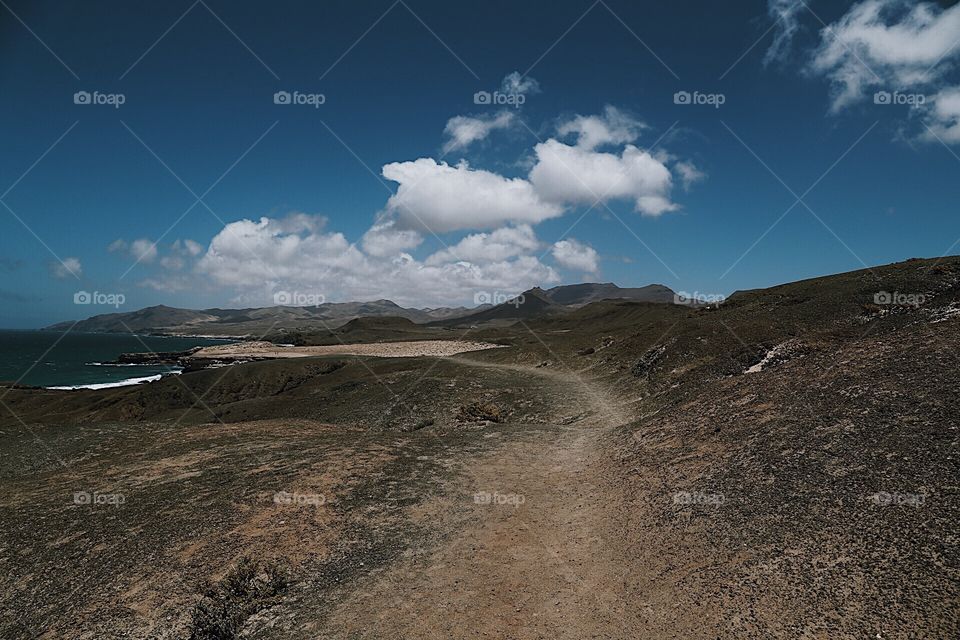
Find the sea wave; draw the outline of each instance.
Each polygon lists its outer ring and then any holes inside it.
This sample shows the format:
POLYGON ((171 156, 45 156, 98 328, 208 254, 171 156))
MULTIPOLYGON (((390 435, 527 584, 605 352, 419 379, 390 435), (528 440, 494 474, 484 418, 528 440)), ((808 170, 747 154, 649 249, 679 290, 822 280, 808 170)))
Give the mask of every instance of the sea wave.
MULTIPOLYGON (((55 390, 74 390, 85 389, 92 390, 131 386, 143 383, 155 382, 163 378, 163 373, 150 376, 131 378, 119 381, 106 383, 95 383, 78 385, 62 386, 52 386, 44 388, 55 390)), ((182 371, 176 370, 168 373, 175 375, 179 375, 182 371)))
POLYGON ((156 366, 156 364, 148 363, 114 363, 92 362, 88 362, 84 365, 87 366, 118 367, 128 367, 151 366, 156 366))

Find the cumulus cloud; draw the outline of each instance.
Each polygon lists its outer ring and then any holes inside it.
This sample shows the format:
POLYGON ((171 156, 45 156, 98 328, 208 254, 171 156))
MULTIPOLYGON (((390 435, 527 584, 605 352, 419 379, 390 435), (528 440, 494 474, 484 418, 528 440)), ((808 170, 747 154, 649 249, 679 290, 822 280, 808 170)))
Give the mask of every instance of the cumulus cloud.
POLYGON ((123 239, 118 239, 112 242, 108 247, 108 251, 127 255, 138 263, 152 263, 157 257, 159 252, 154 242, 146 238, 142 238, 129 242, 123 239))
POLYGON ((536 250, 540 245, 530 225, 521 225, 516 227, 504 227, 489 233, 481 233, 468 235, 455 245, 440 251, 428 257, 425 264, 434 265, 449 262, 465 261, 479 264, 503 261, 536 250))
POLYGON ((464 229, 486 229, 499 227, 507 223, 537 223, 560 215, 564 212, 561 205, 543 201, 529 182, 520 178, 509 178, 484 170, 473 169, 464 161, 454 166, 428 158, 421 158, 415 161, 392 163, 384 166, 382 172, 384 177, 399 184, 398 191, 387 201, 386 212, 396 217, 399 225, 404 228, 441 233, 464 229))
POLYGON ((181 270, 185 267, 190 259, 195 258, 203 252, 203 247, 201 244, 189 239, 178 239, 169 246, 169 250, 167 254, 162 256, 159 261, 161 266, 171 271, 181 270))
POLYGON ((800 0, 768 0, 768 14, 775 24, 774 38, 763 59, 765 65, 784 60, 789 54, 793 41, 800 29, 799 13, 804 7, 804 3, 800 0))
POLYGON ((925 108, 926 125, 928 128, 920 135, 927 140, 939 140, 949 144, 960 144, 960 87, 952 87, 941 91, 934 96, 931 105, 925 108))
POLYGON ((657 216, 678 208, 670 199, 673 175, 663 161, 632 145, 627 145, 621 154, 594 151, 578 146, 573 146, 551 139, 535 146, 537 162, 530 174, 530 180, 538 195, 548 202, 592 205, 596 202, 617 199, 632 199, 636 210, 644 215, 657 216))
POLYGON ((646 127, 645 124, 612 106, 607 105, 602 114, 587 116, 578 115, 571 120, 561 123, 557 130, 561 137, 575 134, 577 138, 577 146, 586 149, 592 150, 600 146, 612 144, 619 145, 635 141, 646 127))
POLYGON ((476 291, 521 291, 538 284, 559 282, 557 271, 534 256, 520 255, 518 248, 533 246, 533 230, 521 228, 493 231, 480 242, 466 241, 462 247, 474 260, 456 259, 451 255, 435 254, 425 261, 418 261, 407 253, 381 257, 370 256, 349 243, 342 234, 288 225, 284 221, 263 217, 259 221, 243 220, 228 224, 212 240, 207 251, 197 264, 197 271, 216 285, 232 288, 248 300, 269 300, 273 292, 279 289, 322 294, 328 300, 366 300, 387 298, 406 305, 456 305, 471 302, 476 291), (488 249, 485 254, 475 243, 488 249))
POLYGON ((442 147, 445 154, 466 148, 473 143, 485 139, 495 130, 509 128, 515 122, 516 116, 511 112, 505 110, 498 113, 485 116, 456 116, 448 121, 444 131, 448 138, 442 147))
MULTIPOLYGON (((572 144, 552 138, 535 146, 527 178, 510 178, 488 171, 473 168, 465 161, 452 165, 429 158, 386 164, 382 170, 384 177, 400 184, 397 191, 388 201, 384 210, 384 219, 396 222, 392 234, 401 229, 438 233, 474 229, 491 229, 508 225, 535 224, 561 215, 572 206, 619 199, 630 199, 639 213, 656 216, 678 208, 669 198, 674 178, 667 163, 676 162, 675 168, 685 188, 706 176, 692 164, 682 161, 665 152, 652 154, 632 144, 647 127, 639 120, 612 106, 608 106, 598 115, 578 115, 559 123, 557 133, 558 138, 575 137, 572 144), (620 151, 599 151, 604 146, 622 147, 620 151)), ((463 125, 467 131, 454 138, 464 143, 481 135, 474 126, 482 128, 494 123, 496 118, 463 125)))
MULTIPOLYGON (((224 226, 205 247, 190 240, 176 241, 160 258, 161 270, 140 284, 164 291, 207 288, 218 291, 231 290, 246 304, 269 303, 276 291, 287 291, 322 295, 327 301, 389 299, 406 306, 452 306, 470 303, 478 291, 516 292, 561 281, 556 267, 595 274, 599 259, 595 249, 571 238, 546 246, 536 236, 534 225, 562 215, 574 206, 615 199, 628 199, 639 213, 655 216, 677 208, 670 196, 675 173, 686 187, 705 176, 694 164, 662 151, 652 154, 632 144, 646 127, 639 121, 610 106, 599 115, 577 116, 559 124, 557 135, 576 138, 568 144, 553 137, 533 148, 534 162, 526 177, 510 177, 470 166, 465 160, 453 165, 430 158, 385 164, 381 174, 398 185, 371 227, 354 243, 339 232, 326 229, 326 218, 300 213, 235 221, 224 226), (446 245, 425 256, 412 255, 429 237, 462 232, 446 245)), ((144 254, 144 246, 118 239, 110 250, 144 254)), ((447 133, 465 145, 477 140, 479 133, 447 133)), ((521 89, 533 91, 532 81, 518 76, 509 81, 521 89)))
MULTIPOLYGON (((203 246, 199 243, 190 239, 184 239, 182 243, 183 250, 189 255, 194 257, 198 255, 203 252, 203 246)), ((175 247, 182 241, 178 240, 175 244, 175 247)))
POLYGON ((931 2, 907 3, 902 0, 864 0, 854 6, 835 23, 824 28, 821 33, 821 42, 810 65, 811 72, 829 78, 833 87, 832 111, 836 112, 861 100, 874 89, 894 90, 905 89, 921 90, 939 81, 948 70, 955 67, 960 51, 956 44, 960 36, 960 4, 943 10, 931 2))
POLYGON ((598 269, 598 255, 595 249, 572 238, 555 242, 551 250, 553 257, 561 266, 586 273, 595 273, 598 269))
POLYGON ((160 259, 160 263, 165 269, 172 270, 179 270, 183 269, 187 262, 180 256, 176 255, 167 255, 169 256, 164 256, 160 259))
POLYGON ((373 225, 364 235, 362 239, 362 247, 365 252, 376 257, 383 257, 394 256, 417 247, 422 243, 423 239, 419 233, 413 230, 405 229, 398 229, 393 219, 373 225))
POLYGON ((53 277, 60 279, 65 279, 69 277, 79 278, 82 274, 82 265, 80 260, 75 257, 67 257, 60 261, 56 261, 49 263, 50 272, 53 277))
POLYGON ((341 233, 324 233, 318 225, 304 218, 292 218, 274 219, 263 217, 258 221, 242 220, 227 224, 211 241, 207 251, 198 262, 198 270, 212 277, 220 284, 242 287, 255 283, 267 284, 285 282, 292 283, 303 282, 326 273, 342 271, 362 276, 366 271, 366 258, 358 249, 349 243, 341 233), (307 274, 315 274, 304 279, 307 274))

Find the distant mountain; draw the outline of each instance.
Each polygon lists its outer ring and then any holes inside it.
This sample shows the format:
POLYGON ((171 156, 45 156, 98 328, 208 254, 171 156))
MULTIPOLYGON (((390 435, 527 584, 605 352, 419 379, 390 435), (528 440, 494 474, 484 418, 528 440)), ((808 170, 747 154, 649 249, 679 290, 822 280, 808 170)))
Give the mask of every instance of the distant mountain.
POLYGON ((417 324, 439 326, 453 326, 493 322, 501 323, 568 312, 589 303, 607 299, 623 299, 651 302, 673 302, 674 292, 667 287, 655 284, 640 288, 621 288, 612 283, 585 283, 554 287, 545 291, 538 287, 525 292, 513 300, 494 306, 413 309, 402 307, 387 299, 363 302, 326 303, 311 307, 277 306, 260 308, 191 310, 158 305, 131 312, 102 314, 77 322, 62 322, 49 326, 44 330, 104 333, 148 333, 172 335, 258 336, 280 332, 333 330, 359 318, 401 318, 417 324))
POLYGON ((638 302, 656 302, 670 304, 674 302, 673 290, 660 284, 655 284, 633 289, 619 287, 611 282, 597 283, 593 281, 580 284, 564 285, 545 290, 538 287, 525 291, 514 299, 490 308, 471 314, 429 323, 436 326, 461 326, 487 324, 495 325, 512 323, 520 320, 568 313, 585 305, 602 300, 632 300, 638 302))
POLYGON ((430 323, 437 326, 459 326, 489 324, 505 324, 524 319, 537 318, 567 313, 590 303, 605 300, 627 300, 643 302, 673 303, 675 294, 670 288, 657 284, 639 288, 621 288, 612 283, 584 283, 582 284, 558 286, 545 290, 538 287, 527 291, 513 299, 481 311, 458 317, 430 323))
POLYGON ((622 288, 612 283, 583 283, 581 284, 559 286, 546 290, 546 295, 552 302, 563 305, 581 305, 602 300, 613 299, 626 299, 638 301, 651 302, 674 303, 675 292, 664 285, 654 284, 639 288, 622 288))
POLYGON ((447 319, 430 323, 431 325, 440 326, 475 325, 500 321, 512 323, 520 319, 526 319, 545 316, 559 311, 565 307, 552 301, 544 290, 537 287, 523 293, 508 301, 465 316, 447 319))
POLYGON ((188 310, 159 305, 131 312, 102 314, 77 322, 63 322, 48 326, 45 330, 105 333, 146 333, 184 335, 260 336, 266 333, 286 329, 334 329, 356 318, 380 317, 401 318, 420 324, 439 319, 459 317, 476 311, 468 308, 412 309, 401 307, 388 299, 367 302, 327 303, 311 307, 278 306, 261 308, 188 310))
POLYGON ((184 328, 218 322, 222 319, 216 312, 221 310, 195 311, 158 305, 132 312, 114 313, 99 315, 77 322, 61 322, 45 328, 47 330, 64 331, 70 329, 80 332, 128 333, 132 332, 145 333, 158 328, 175 326, 184 328))

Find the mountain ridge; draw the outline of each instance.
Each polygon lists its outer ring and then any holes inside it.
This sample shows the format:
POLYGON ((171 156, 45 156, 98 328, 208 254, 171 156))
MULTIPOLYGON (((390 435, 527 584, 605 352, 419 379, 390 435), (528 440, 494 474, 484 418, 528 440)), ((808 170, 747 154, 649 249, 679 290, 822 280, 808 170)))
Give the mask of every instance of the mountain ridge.
POLYGON ((94 315, 83 320, 60 322, 41 328, 45 331, 78 331, 96 333, 149 333, 163 335, 209 335, 239 337, 260 336, 275 331, 311 328, 318 329, 335 329, 359 318, 401 318, 420 325, 452 326, 497 320, 506 321, 537 317, 571 310, 592 302, 607 299, 626 299, 657 302, 673 302, 674 292, 663 285, 653 284, 639 288, 622 288, 613 283, 581 283, 570 285, 560 285, 546 290, 535 287, 504 303, 497 305, 486 304, 471 308, 463 307, 405 308, 388 299, 368 301, 332 302, 311 306, 275 306, 232 309, 214 307, 194 310, 159 304, 128 312, 119 312, 94 315))

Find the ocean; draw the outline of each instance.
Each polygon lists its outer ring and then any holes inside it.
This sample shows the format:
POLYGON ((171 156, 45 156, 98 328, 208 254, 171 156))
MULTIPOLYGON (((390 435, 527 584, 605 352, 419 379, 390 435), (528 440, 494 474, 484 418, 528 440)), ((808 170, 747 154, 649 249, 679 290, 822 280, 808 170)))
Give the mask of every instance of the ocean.
POLYGON ((162 352, 187 350, 193 347, 227 343, 233 340, 184 337, 139 336, 127 334, 116 334, 34 331, 0 330, 0 381, 18 381, 22 384, 46 387, 71 387, 104 388, 157 379, 161 376, 180 372, 178 368, 164 365, 108 365, 104 363, 116 360, 122 352, 162 352))

